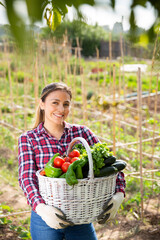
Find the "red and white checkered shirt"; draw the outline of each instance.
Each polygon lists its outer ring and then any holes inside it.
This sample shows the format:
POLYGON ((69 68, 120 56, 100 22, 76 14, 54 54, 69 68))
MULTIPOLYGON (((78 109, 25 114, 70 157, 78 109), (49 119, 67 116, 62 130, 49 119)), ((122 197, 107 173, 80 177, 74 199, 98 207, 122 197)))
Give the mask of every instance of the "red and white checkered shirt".
MULTIPOLYGON (((40 194, 38 186, 38 181, 36 175, 36 170, 43 169, 47 162, 52 158, 54 154, 58 152, 62 155, 66 153, 70 142, 76 137, 83 137, 87 141, 89 145, 93 145, 99 141, 97 137, 92 133, 90 129, 85 126, 79 125, 72 125, 65 122, 65 126, 63 134, 59 140, 58 140, 48 133, 43 126, 43 123, 39 123, 38 127, 23 134, 19 138, 18 144, 19 174, 19 183, 27 199, 28 204, 35 210, 36 206, 40 203, 45 203, 40 194)), ((125 184, 124 176, 123 172, 119 172, 116 183, 116 192, 124 192, 125 184)))

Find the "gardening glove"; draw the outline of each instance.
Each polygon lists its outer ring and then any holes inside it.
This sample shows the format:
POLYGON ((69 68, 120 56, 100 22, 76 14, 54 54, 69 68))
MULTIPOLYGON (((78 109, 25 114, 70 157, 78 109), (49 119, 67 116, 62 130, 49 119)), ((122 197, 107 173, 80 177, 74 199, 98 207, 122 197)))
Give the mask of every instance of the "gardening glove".
POLYGON ((99 224, 104 224, 105 222, 115 218, 117 212, 124 198, 124 194, 122 192, 118 192, 104 204, 102 213, 101 213, 97 218, 99 224))
POLYGON ((43 203, 41 203, 37 205, 36 210, 37 214, 44 220, 49 227, 56 229, 61 229, 69 226, 73 226, 74 224, 70 221, 66 220, 66 217, 64 213, 60 210, 55 207, 47 205, 43 203))

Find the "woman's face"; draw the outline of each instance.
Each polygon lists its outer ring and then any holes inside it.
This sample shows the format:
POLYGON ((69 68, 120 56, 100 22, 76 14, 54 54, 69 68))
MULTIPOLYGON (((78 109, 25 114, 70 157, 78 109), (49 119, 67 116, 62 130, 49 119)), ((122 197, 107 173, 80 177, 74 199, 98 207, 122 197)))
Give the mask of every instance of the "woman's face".
POLYGON ((44 109, 45 115, 45 121, 44 119, 45 124, 59 125, 63 124, 63 121, 67 118, 68 114, 69 114, 71 101, 70 96, 67 92, 59 90, 55 90, 57 91, 52 92, 46 97, 44 103, 41 99, 40 102, 40 106, 43 111, 44 109))

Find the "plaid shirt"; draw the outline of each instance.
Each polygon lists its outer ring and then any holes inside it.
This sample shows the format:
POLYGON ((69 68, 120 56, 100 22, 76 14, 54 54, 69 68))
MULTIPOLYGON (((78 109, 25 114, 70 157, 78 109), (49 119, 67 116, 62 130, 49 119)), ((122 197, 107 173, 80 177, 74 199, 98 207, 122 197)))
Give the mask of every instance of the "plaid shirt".
MULTIPOLYGON (((36 175, 36 170, 43 169, 46 164, 51 158, 54 154, 58 152, 62 155, 66 153, 69 143, 76 137, 83 137, 87 141, 89 145, 93 145, 99 141, 97 137, 92 133, 90 129, 85 126, 79 125, 72 125, 65 122, 65 126, 63 134, 59 140, 55 138, 48 133, 43 126, 43 123, 40 123, 38 127, 21 135, 19 138, 18 145, 19 172, 19 183, 27 199, 28 204, 35 210, 36 206, 40 203, 45 203, 41 196, 39 192, 38 185, 38 181, 36 175)), ((116 192, 124 192, 125 184, 124 175, 121 171, 117 176, 116 187, 116 192)))

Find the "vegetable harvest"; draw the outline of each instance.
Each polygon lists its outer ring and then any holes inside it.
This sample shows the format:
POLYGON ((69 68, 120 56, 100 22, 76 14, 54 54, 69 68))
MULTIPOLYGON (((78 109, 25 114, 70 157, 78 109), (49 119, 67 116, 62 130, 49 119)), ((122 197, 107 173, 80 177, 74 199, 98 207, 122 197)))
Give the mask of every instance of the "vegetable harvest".
POLYGON ((58 155, 59 157, 59 153, 58 153, 54 155, 46 165, 44 169, 45 173, 47 177, 55 177, 55 178, 60 176, 62 174, 62 170, 59 168, 57 168, 53 167, 54 158, 55 159, 58 155))
MULTIPOLYGON (((68 155, 69 156, 59 156, 59 153, 55 154, 51 159, 46 165, 44 169, 40 172, 40 175, 49 177, 58 178, 65 178, 67 183, 70 185, 73 185, 78 183, 78 179, 82 179, 88 177, 89 165, 87 152, 85 148, 82 144, 76 144, 73 149, 68 155)), ((126 162, 122 160, 116 160, 116 157, 109 150, 106 143, 97 143, 92 146, 90 146, 93 162, 93 166, 94 176, 97 177, 104 177, 112 175, 110 174, 115 174, 119 171, 123 170, 126 166, 126 162)))

